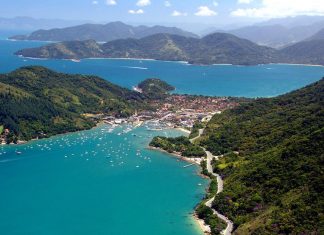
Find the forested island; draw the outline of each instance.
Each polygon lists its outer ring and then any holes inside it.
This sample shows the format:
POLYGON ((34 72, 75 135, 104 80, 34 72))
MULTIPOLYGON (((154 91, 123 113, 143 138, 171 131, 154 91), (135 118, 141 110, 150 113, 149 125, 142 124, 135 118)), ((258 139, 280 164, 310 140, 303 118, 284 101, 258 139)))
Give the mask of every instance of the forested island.
POLYGON ((94 40, 74 41, 69 41, 54 43, 36 48, 28 48, 17 51, 15 54, 20 56, 36 58, 73 59, 96 58, 129 58, 150 59, 170 61, 185 61, 191 64, 201 64, 205 65, 220 64, 247 65, 251 65, 275 63, 305 64, 324 65, 323 50, 323 39, 313 39, 297 43, 280 50, 258 45, 248 40, 240 38, 230 34, 224 33, 216 33, 208 35, 200 39, 196 38, 170 34, 160 33, 138 39, 130 38, 111 41, 103 44, 98 43, 94 40))
MULTIPOLYGON (((224 191, 216 195, 212 207, 220 213, 224 215, 234 222, 234 234, 320 234, 324 233, 323 218, 323 199, 322 194, 324 187, 323 169, 324 137, 324 79, 299 90, 274 98, 258 99, 225 111, 221 114, 216 114, 208 123, 201 137, 195 141, 195 145, 205 148, 220 158, 212 162, 214 171, 221 175, 224 180, 224 191)), ((211 225, 211 234, 219 234, 222 222, 215 216, 209 208, 201 204, 197 209, 197 215, 211 225)), ((177 146, 178 140, 170 138, 166 140, 156 136, 150 144, 172 152, 177 146)), ((209 198, 216 193, 213 179, 209 194, 209 198)), ((189 139, 183 137, 180 142, 189 143, 189 139)), ((203 169, 206 167, 203 162, 203 169)))
POLYGON ((271 48, 260 46, 247 40, 228 34, 220 33, 216 33, 207 36, 201 39, 186 37, 169 34, 157 34, 139 39, 124 39, 116 40, 102 44, 96 43, 94 40, 61 42, 47 45, 37 48, 24 49, 16 52, 17 55, 21 55, 26 57, 43 58, 70 59, 78 59, 94 57, 101 58, 135 58, 178 61, 187 61, 193 64, 243 64, 248 65, 252 64, 267 63, 278 61, 281 56, 279 52, 271 48))

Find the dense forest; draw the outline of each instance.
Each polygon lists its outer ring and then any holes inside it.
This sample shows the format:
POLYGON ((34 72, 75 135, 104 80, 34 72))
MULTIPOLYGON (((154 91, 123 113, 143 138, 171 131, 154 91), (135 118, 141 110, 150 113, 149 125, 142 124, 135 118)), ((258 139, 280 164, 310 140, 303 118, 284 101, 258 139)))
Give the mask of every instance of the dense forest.
POLYGON ((19 50, 15 54, 27 57, 66 59, 79 59, 92 57, 109 58, 137 58, 175 61, 187 61, 192 64, 229 64, 252 65, 266 63, 284 61, 286 57, 276 50, 271 48, 258 45, 245 39, 242 39, 230 34, 220 33, 215 33, 204 37, 200 39, 168 34, 160 34, 151 35, 140 39, 127 38, 111 41, 103 44, 99 44, 92 40, 80 41, 71 41, 55 43, 36 48, 30 48, 19 50))
POLYGON ((323 39, 304 41, 290 45, 280 50, 258 45, 248 40, 225 33, 214 33, 201 38, 202 39, 169 34, 161 33, 152 35, 139 39, 129 38, 116 40, 101 44, 93 40, 75 41, 68 41, 53 43, 36 48, 28 48, 17 51, 15 54, 27 57, 65 59, 77 59, 97 57, 100 58, 134 58, 151 59, 171 61, 187 61, 191 64, 207 64, 205 65, 218 64, 253 65, 275 63, 289 63, 324 65, 323 50, 323 39))
POLYGON ((120 117, 126 117, 132 114, 136 108, 143 106, 145 98, 142 94, 125 89, 110 83, 100 78, 94 76, 74 75, 58 73, 43 67, 30 66, 21 68, 7 74, 0 75, 0 126, 10 129, 12 136, 11 140, 29 140, 32 138, 50 136, 55 134, 91 128, 95 125, 94 121, 88 119, 84 114, 89 113, 96 114, 103 113, 120 117))
POLYGON ((235 224, 235 234, 324 234, 323 216, 324 200, 322 194, 324 190, 323 164, 324 160, 324 79, 315 83, 299 90, 274 98, 260 99, 241 105, 236 108, 214 116, 207 126, 203 136, 200 140, 200 144, 216 155, 227 153, 221 160, 214 162, 214 168, 224 179, 224 191, 216 196, 213 206, 216 210, 230 218, 235 224), (240 154, 230 154, 235 151, 240 154))
POLYGON ((151 79, 147 79, 138 84, 138 88, 140 88, 141 89, 143 94, 152 99, 162 99, 166 97, 169 93, 171 91, 175 90, 175 88, 164 81, 161 80, 157 78, 149 78, 151 79))

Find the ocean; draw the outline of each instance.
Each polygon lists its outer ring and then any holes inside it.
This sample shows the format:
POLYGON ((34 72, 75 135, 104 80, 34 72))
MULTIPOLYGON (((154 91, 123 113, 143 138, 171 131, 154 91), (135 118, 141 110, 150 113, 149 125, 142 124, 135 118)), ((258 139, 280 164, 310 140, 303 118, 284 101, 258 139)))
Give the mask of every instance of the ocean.
POLYGON ((144 127, 137 128, 127 133, 121 134, 126 127, 118 127, 112 131, 109 125, 103 125, 91 130, 53 137, 49 139, 34 141, 24 145, 16 146, 0 146, 0 196, 0 228, 1 234, 8 235, 44 234, 49 235, 94 234, 98 235, 153 234, 179 234, 194 235, 201 234, 197 225, 191 216, 195 206, 204 197, 205 189, 208 185, 208 180, 202 178, 197 175, 199 169, 195 166, 184 168, 187 163, 160 152, 147 149, 148 143, 154 135, 177 136, 184 133, 175 130, 155 131, 148 130, 144 127))
POLYGON ((44 60, 21 58, 14 55, 14 52, 23 48, 34 47, 47 44, 43 42, 29 42, 0 40, 0 73, 4 73, 9 72, 21 66, 34 65, 41 65, 65 73, 76 73, 96 75, 124 87, 131 88, 147 78, 159 78, 168 82, 176 88, 176 93, 218 96, 255 97, 272 97, 297 89, 320 79, 324 76, 324 67, 316 66, 288 65, 271 65, 241 66, 219 65, 203 66, 191 65, 181 62, 172 62, 145 60, 103 59, 85 59, 80 62, 75 62, 67 60, 44 60))

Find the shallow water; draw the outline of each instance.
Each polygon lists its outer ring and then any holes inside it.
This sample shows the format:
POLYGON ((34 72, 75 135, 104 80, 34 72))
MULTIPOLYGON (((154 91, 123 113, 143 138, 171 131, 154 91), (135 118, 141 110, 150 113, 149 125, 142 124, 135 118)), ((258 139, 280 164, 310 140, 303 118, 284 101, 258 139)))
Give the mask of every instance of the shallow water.
POLYGON ((31 142, 25 145, 19 146, 0 147, 0 176, 1 180, 0 189, 0 228, 1 234, 70 234, 184 234, 201 234, 191 216, 194 206, 203 198, 208 182, 197 175, 198 167, 182 168, 187 164, 160 152, 146 149, 149 140, 155 135, 177 136, 184 133, 173 130, 157 132, 149 131, 142 127, 131 131, 126 134, 117 135, 124 129, 120 127, 109 133, 109 126, 104 125, 92 130, 54 137, 49 139, 31 142))

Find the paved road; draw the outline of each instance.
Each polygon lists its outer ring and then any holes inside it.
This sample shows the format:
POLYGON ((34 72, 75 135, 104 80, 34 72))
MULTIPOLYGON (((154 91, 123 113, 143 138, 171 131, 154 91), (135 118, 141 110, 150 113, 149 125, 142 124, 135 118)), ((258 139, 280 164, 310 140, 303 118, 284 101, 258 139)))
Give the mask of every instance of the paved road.
MULTIPOLYGON (((203 150, 206 152, 207 158, 207 168, 208 172, 215 176, 217 179, 217 194, 221 193, 223 190, 223 181, 221 177, 217 174, 213 172, 213 168, 211 163, 214 158, 217 160, 218 160, 218 156, 215 156, 210 152, 205 149, 203 150)), ((213 213, 217 215, 217 217, 224 221, 227 225, 226 229, 221 232, 221 234, 226 235, 231 235, 231 233, 233 229, 233 223, 229 219, 212 208, 212 202, 214 201, 215 197, 216 196, 214 196, 205 203, 206 206, 212 209, 213 213)), ((203 134, 204 130, 205 129, 199 129, 199 135, 189 141, 193 142, 197 139, 203 134)))
MULTIPOLYGON (((211 152, 205 150, 205 151, 207 155, 207 168, 208 172, 215 176, 217 179, 217 194, 221 193, 223 190, 223 181, 221 177, 217 174, 213 172, 213 168, 211 163, 213 159, 214 158, 218 159, 218 157, 217 156, 213 156, 211 152)), ((233 229, 233 223, 229 219, 212 208, 212 202, 214 201, 215 197, 215 196, 209 200, 204 204, 209 207, 213 210, 213 213, 217 215, 217 217, 224 221, 227 225, 226 229, 221 232, 224 235, 231 235, 231 233, 233 229)))

